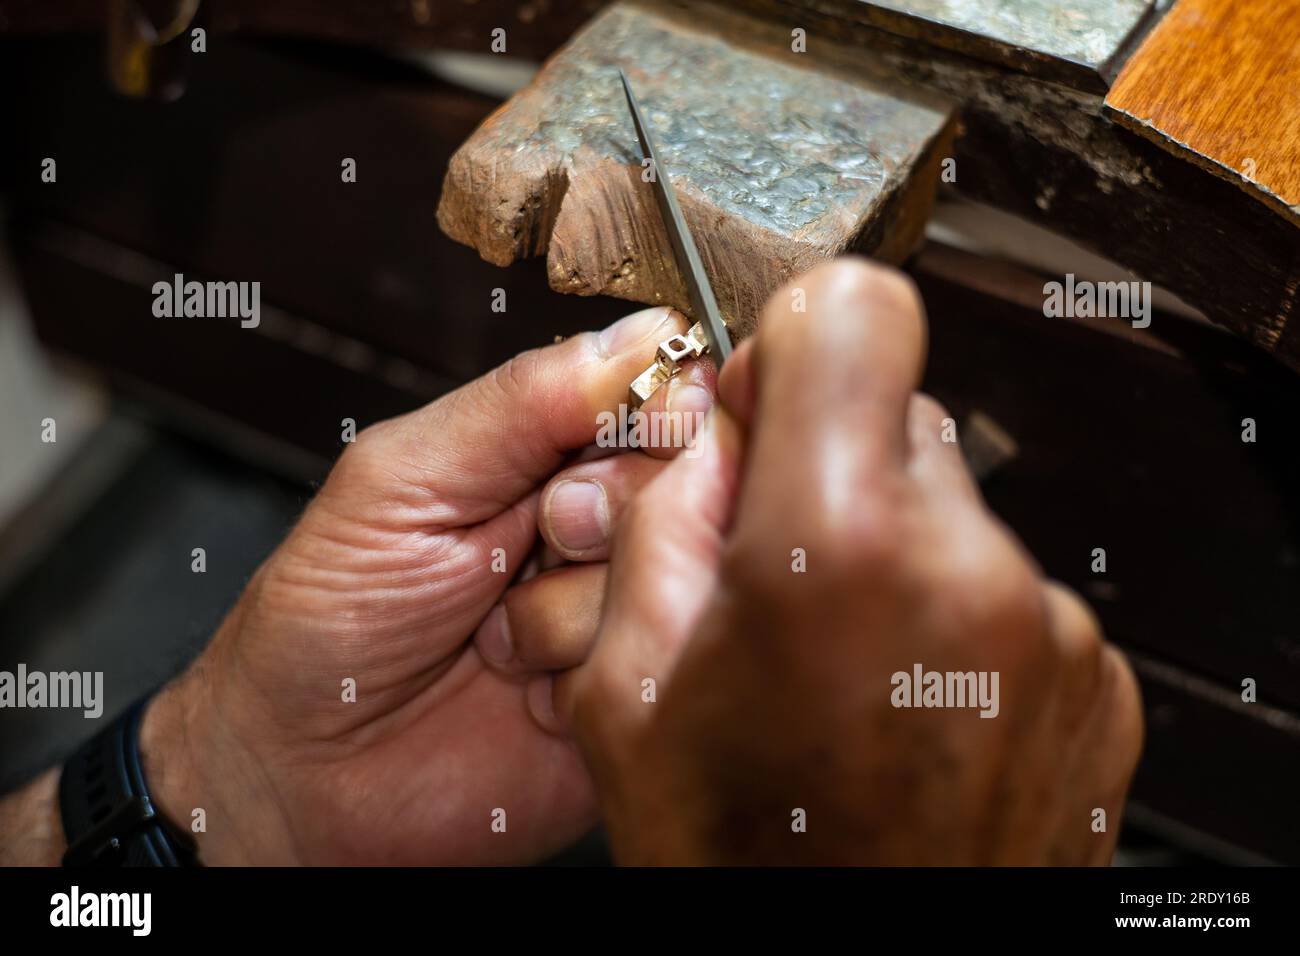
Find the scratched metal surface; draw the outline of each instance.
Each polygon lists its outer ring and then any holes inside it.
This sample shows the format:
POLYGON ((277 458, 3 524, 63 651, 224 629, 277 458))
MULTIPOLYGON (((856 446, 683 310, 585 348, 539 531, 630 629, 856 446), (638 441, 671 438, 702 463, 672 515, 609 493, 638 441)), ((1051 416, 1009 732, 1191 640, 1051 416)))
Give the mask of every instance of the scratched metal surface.
POLYGON ((998 40, 1004 43, 1095 66, 1099 66, 1113 56, 1131 32, 1154 6, 1154 0, 865 0, 867 4, 934 21, 956 29, 998 40))
POLYGON ((1168 0, 740 0, 747 7, 793 26, 807 26, 811 39, 823 31, 855 43, 871 43, 854 28, 867 27, 959 53, 1083 90, 1100 93, 1107 89, 1135 42, 1156 19, 1168 0))
POLYGON ((546 87, 545 117, 525 141, 511 144, 512 150, 556 151, 568 157, 586 148, 629 164, 640 162, 639 150, 616 70, 621 64, 627 71, 676 187, 701 193, 710 204, 782 235, 797 236, 842 209, 867 209, 892 176, 945 121, 945 115, 882 91, 875 91, 739 50, 717 38, 693 34, 686 43, 680 27, 614 8, 592 25, 582 44, 589 55, 557 59, 546 87))
POLYGON ((934 190, 939 144, 952 134, 951 107, 933 97, 862 79, 846 79, 791 49, 789 32, 712 7, 709 16, 641 3, 620 3, 606 9, 551 60, 533 82, 484 122, 449 162, 437 219, 446 234, 477 249, 483 259, 504 266, 524 256, 545 254, 551 288, 580 295, 602 294, 689 310, 689 300, 649 189, 637 181, 641 154, 616 67, 625 68, 660 150, 725 319, 737 336, 752 333, 761 304, 787 279, 850 248, 896 262, 916 246, 934 190))

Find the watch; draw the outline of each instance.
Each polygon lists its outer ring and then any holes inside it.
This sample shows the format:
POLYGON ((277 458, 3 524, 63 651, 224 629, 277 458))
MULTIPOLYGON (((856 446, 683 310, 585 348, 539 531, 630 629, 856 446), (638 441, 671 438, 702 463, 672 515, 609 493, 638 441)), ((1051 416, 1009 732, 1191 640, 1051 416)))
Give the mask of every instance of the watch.
POLYGON ((139 729, 149 697, 134 704, 76 752, 64 765, 59 785, 60 811, 68 848, 63 857, 63 866, 144 867, 199 866, 194 842, 191 836, 168 823, 156 809, 144 777, 139 748, 139 729))

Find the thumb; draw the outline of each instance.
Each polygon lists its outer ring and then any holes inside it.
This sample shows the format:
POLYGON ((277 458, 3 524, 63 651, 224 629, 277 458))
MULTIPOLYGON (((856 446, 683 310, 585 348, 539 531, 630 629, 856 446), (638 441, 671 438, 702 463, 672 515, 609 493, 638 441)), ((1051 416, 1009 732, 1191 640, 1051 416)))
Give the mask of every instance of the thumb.
POLYGON ((468 524, 485 520, 524 498, 556 470, 570 452, 593 443, 598 433, 600 412, 614 410, 627 399, 630 382, 653 361, 658 343, 687 328, 686 319, 675 310, 659 306, 629 315, 601 332, 585 332, 550 346, 524 352, 498 368, 419 409, 366 429, 353 448, 366 466, 357 485, 377 484, 375 495, 391 494, 393 480, 417 489, 434 489, 448 513, 426 516, 443 523, 468 524))
POLYGON ((605 609, 596 646, 587 664, 556 679, 554 703, 558 715, 582 733, 584 726, 649 716, 644 697, 649 686, 661 692, 682 650, 690 638, 715 590, 723 546, 731 521, 743 452, 742 431, 734 418, 722 408, 714 408, 694 445, 674 459, 635 499, 615 532, 605 609))

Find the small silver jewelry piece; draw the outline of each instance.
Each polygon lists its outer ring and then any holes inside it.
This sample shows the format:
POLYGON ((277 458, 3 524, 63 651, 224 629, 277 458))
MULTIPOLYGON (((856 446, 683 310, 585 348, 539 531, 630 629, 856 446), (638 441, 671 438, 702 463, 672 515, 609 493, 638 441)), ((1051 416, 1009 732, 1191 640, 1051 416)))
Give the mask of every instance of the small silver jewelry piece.
POLYGON ((629 404, 633 409, 638 408, 660 388, 680 371, 681 363, 688 359, 699 358, 708 348, 702 324, 697 322, 684 333, 678 333, 660 343, 656 353, 655 361, 633 381, 630 387, 629 404))

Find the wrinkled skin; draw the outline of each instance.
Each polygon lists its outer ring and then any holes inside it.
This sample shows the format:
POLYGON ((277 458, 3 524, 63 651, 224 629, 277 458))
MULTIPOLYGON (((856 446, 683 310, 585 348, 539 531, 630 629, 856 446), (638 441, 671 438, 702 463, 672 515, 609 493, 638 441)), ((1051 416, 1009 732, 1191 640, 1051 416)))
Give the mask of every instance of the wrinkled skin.
POLYGON ((924 359, 925 328, 920 302, 910 282, 889 270, 844 260, 795 281, 807 294, 807 312, 792 312, 792 288, 773 295, 758 334, 726 365, 719 385, 725 408, 715 413, 698 458, 679 457, 638 496, 616 539, 605 618, 589 662, 561 680, 559 698, 592 766, 616 857, 623 862, 693 863, 1030 864, 1107 862, 1113 853, 1123 800, 1139 752, 1142 732, 1137 686, 1121 654, 1104 643, 1090 610, 1063 586, 1047 581, 1013 536, 985 507, 954 443, 943 442, 944 409, 915 392, 924 359), (903 709, 891 705, 891 675, 919 663, 928 670, 1000 673, 1000 713, 988 720, 972 709, 903 709), (806 572, 792 571, 795 548, 806 554, 806 572), (647 677, 656 681, 653 704, 642 691, 647 677))
MULTIPOLYGON (((663 464, 672 448, 573 463, 573 454, 596 439, 598 412, 623 402, 630 379, 650 361, 658 342, 686 327, 681 315, 662 308, 639 312, 602 334, 588 333, 521 357, 418 411, 365 429, 346 451, 292 533, 260 569, 210 645, 187 673, 149 706, 142 735, 147 774, 167 815, 185 825, 196 807, 205 808, 207 829, 198 840, 206 863, 519 863, 535 861, 568 845, 597 823, 591 782, 573 742, 555 733, 547 671, 579 662, 594 638, 605 588, 607 546, 601 540, 625 503, 663 464), (552 493, 565 478, 600 482, 605 496, 601 521, 588 514, 582 549, 564 548, 555 531, 567 517, 552 493), (541 574, 520 574, 541 534, 554 542, 541 574), (344 701, 344 680, 355 681, 355 702, 344 701), (502 810, 506 832, 492 829, 502 810), (502 658, 487 666, 483 650, 502 658)), ((654 397, 679 406, 711 402, 712 372, 703 366, 654 397)))
MULTIPOLYGON (((924 319, 912 285, 890 270, 845 260, 800 278, 808 309, 793 313, 790 288, 772 297, 756 338, 738 349, 718 384, 722 400, 693 453, 583 455, 597 433, 597 412, 615 408, 660 341, 686 326, 680 315, 648 309, 600 335, 585 335, 528 354, 420 410, 362 432, 284 543, 261 567, 207 651, 149 706, 142 736, 147 773, 164 813, 182 823, 200 806, 208 818, 199 849, 206 863, 517 863, 535 861, 567 845, 603 816, 620 862, 1095 863, 1110 859, 1142 732, 1136 683, 1083 602, 1043 574, 982 502, 955 445, 942 441, 944 410, 916 392, 925 351, 924 319), (917 664, 938 671, 996 671, 1001 679, 999 716, 982 720, 973 709, 900 709, 890 705, 891 675, 917 664), (806 571, 792 570, 796 548, 806 557, 806 571)), ((697 363, 655 400, 686 411, 710 407, 715 383, 708 363, 697 363)))

